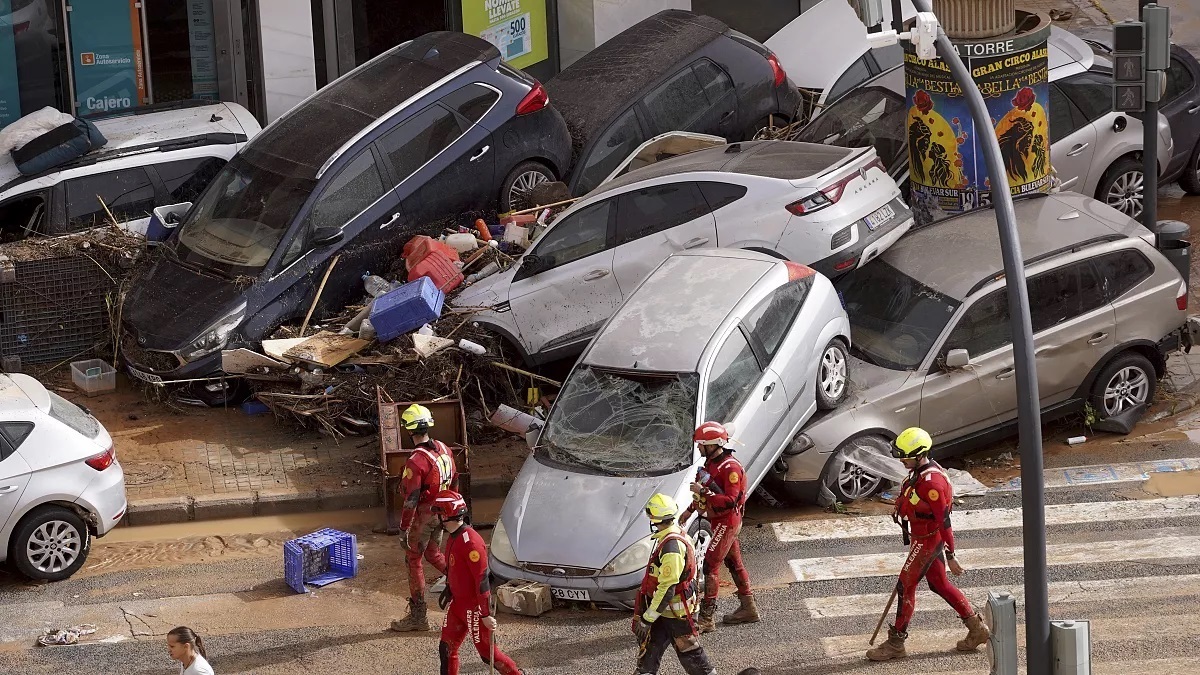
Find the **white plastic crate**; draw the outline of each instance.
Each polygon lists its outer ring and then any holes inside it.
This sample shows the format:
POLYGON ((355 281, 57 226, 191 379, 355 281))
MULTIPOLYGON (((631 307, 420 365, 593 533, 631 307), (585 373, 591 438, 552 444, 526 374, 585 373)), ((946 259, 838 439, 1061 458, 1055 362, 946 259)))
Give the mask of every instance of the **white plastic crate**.
POLYGON ((116 369, 106 362, 100 359, 90 359, 71 363, 71 371, 73 383, 88 396, 93 396, 101 393, 114 391, 116 387, 116 369))

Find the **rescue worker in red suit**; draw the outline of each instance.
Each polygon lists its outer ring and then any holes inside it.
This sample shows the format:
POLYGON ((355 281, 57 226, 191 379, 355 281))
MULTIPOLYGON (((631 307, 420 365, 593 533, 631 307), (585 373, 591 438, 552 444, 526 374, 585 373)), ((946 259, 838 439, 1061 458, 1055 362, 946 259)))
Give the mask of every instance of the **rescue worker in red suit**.
POLYGON ((482 537, 466 522, 467 506, 461 495, 451 490, 444 490, 436 497, 432 509, 449 536, 445 549, 447 564, 447 585, 438 602, 446 612, 439 643, 440 675, 459 675, 459 648, 468 635, 484 664, 494 664, 494 670, 502 675, 523 675, 509 656, 493 646, 493 635, 497 628, 497 623, 491 611, 490 602, 491 597, 488 564, 488 551, 482 537))
POLYGON ((390 629, 400 632, 432 630, 427 618, 424 566, 426 560, 442 574, 446 574, 447 565, 441 550, 442 528, 432 511, 434 500, 441 491, 457 488, 457 474, 452 452, 445 444, 429 437, 428 430, 435 425, 429 409, 414 403, 402 413, 403 427, 411 433, 414 449, 407 461, 401 478, 400 493, 403 500, 401 512, 400 535, 405 554, 409 580, 409 615, 402 620, 392 620, 390 629))
POLYGON ((636 674, 641 675, 657 675, 664 654, 668 646, 673 646, 681 664, 688 675, 713 675, 717 674, 698 639, 699 635, 692 616, 695 610, 697 563, 692 542, 677 524, 678 508, 674 499, 662 493, 655 493, 645 507, 655 544, 636 601, 632 629, 639 645, 636 674))
POLYGON ((732 625, 759 622, 759 618, 740 548, 739 536, 748 495, 746 475, 740 462, 733 457, 728 430, 722 424, 710 421, 702 424, 694 433, 694 439, 707 462, 697 473, 697 479, 692 485, 693 501, 680 519, 680 523, 687 523, 693 511, 698 511, 709 521, 712 537, 703 562, 705 586, 699 614, 698 629, 701 634, 715 631, 714 617, 718 601, 720 565, 727 565, 735 584, 740 604, 739 609, 722 617, 725 624, 732 625))
POLYGON ((919 428, 913 427, 903 431, 893 442, 892 455, 902 461, 910 473, 901 486, 893 517, 902 528, 905 544, 910 546, 909 555, 901 571, 897 584, 898 605, 895 623, 889 627, 888 641, 868 651, 866 656, 874 662, 906 657, 905 644, 907 629, 915 608, 917 586, 922 578, 926 578, 930 589, 943 598, 956 612, 968 630, 967 636, 956 644, 959 651, 973 651, 989 640, 990 632, 964 595, 948 578, 947 569, 956 576, 963 574, 963 569, 955 558, 955 544, 950 518, 954 493, 944 469, 928 457, 933 443, 930 434, 919 428))

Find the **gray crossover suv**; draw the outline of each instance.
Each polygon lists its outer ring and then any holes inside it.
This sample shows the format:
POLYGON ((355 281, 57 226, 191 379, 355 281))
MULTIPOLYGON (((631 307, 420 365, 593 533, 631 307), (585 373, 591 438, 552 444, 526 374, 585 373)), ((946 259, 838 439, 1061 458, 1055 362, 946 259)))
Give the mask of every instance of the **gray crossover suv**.
MULTIPOLYGON (((994 214, 980 210, 932 224, 905 237, 874 262, 838 282, 852 324, 851 395, 845 404, 813 420, 785 451, 772 476, 794 497, 822 502, 856 500, 873 494, 882 480, 869 470, 872 454, 886 453, 891 439, 903 428, 920 425, 934 436, 934 455, 941 457, 1015 432, 1017 403, 1007 297, 994 214)), ((1186 321, 1188 288, 1174 266, 1152 245, 1153 235, 1131 218, 1097 201, 1071 192, 1018 200, 1016 210, 1021 247, 1026 264, 1043 420, 1090 408, 1100 420, 1151 401, 1168 353, 1178 348, 1186 321)))

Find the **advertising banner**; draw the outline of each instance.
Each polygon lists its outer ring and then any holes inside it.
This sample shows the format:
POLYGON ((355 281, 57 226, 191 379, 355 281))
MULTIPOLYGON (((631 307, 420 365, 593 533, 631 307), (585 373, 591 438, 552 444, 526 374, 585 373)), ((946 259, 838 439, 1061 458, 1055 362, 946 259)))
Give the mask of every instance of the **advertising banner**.
POLYGON ((69 15, 75 91, 78 114, 83 115, 132 108, 147 102, 147 91, 138 0, 91 0, 72 4, 69 15))
POLYGON ((462 0, 463 32, 483 38, 497 47, 505 61, 516 68, 524 68, 547 59, 549 55, 546 0, 462 0))
POLYGON ((21 117, 19 90, 17 75, 14 29, 10 0, 0 0, 0 129, 21 117))
POLYGON ((999 141, 1012 196, 1048 190, 1051 184, 1048 65, 1046 44, 1049 23, 1024 34, 980 42, 954 42, 987 106, 991 124, 988 128, 976 129, 962 91, 941 59, 926 61, 917 58, 910 45, 906 45, 905 66, 908 112, 906 123, 909 141, 912 206, 922 224, 959 212, 990 204, 991 181, 979 142, 985 133, 994 134, 999 141))
POLYGON ((188 0, 189 37, 193 98, 218 101, 218 81, 216 68, 214 26, 212 0, 188 0))

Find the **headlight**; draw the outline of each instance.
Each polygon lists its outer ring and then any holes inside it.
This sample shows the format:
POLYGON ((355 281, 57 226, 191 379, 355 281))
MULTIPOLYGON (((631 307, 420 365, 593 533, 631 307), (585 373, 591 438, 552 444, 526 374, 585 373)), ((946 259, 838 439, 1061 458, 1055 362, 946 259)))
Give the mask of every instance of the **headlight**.
POLYGON ((494 529, 491 541, 491 552, 500 562, 514 567, 518 564, 515 552, 508 537, 502 521, 498 520, 494 529))
POLYGON ((601 572, 601 576, 612 576, 628 574, 641 570, 645 568, 653 551, 654 545, 652 537, 648 536, 629 547, 610 562, 601 572))
POLYGON ((196 339, 180 351, 180 356, 186 361, 192 361, 221 349, 226 345, 231 334, 240 324, 244 318, 247 305, 244 301, 234 310, 220 319, 206 330, 196 339))

